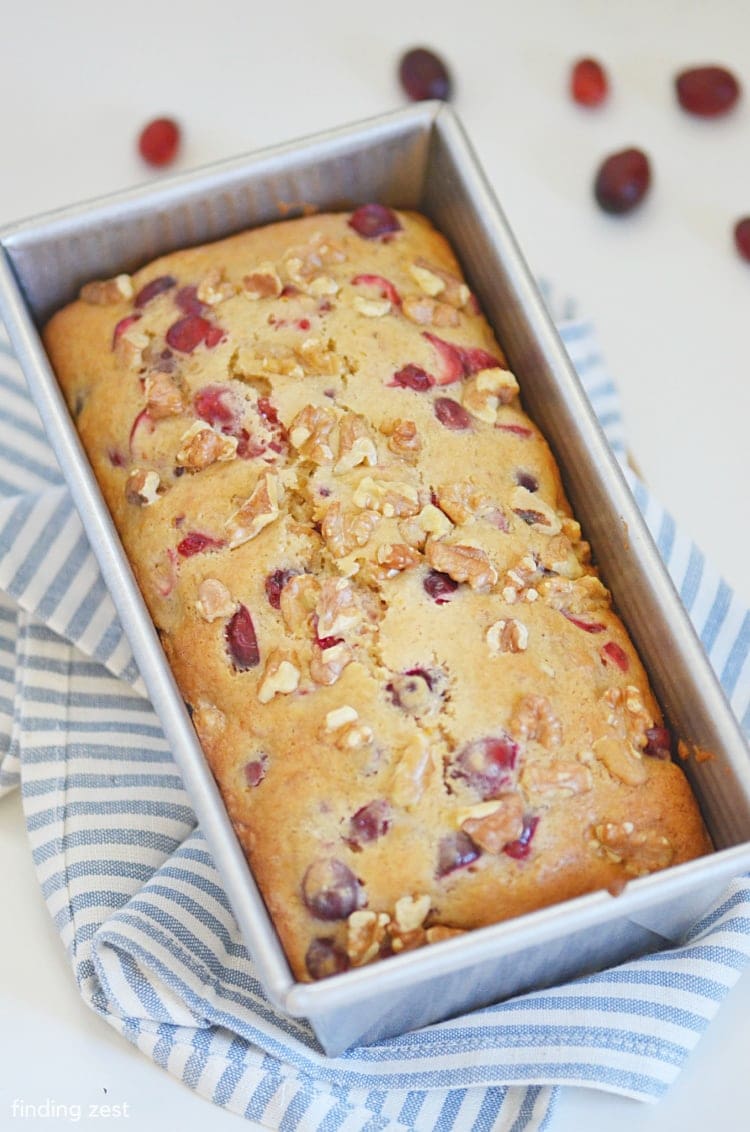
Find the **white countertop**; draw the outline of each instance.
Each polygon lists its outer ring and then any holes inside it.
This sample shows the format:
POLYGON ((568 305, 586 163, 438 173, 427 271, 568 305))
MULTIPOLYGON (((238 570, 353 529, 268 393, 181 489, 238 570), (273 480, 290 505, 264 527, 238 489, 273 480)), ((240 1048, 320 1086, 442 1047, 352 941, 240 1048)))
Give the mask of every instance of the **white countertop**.
MULTIPOLYGON (((397 3, 391 0, 365 5, 328 0, 267 5, 229 0, 206 3, 133 0, 117 8, 90 0, 4 5, 0 130, 0 224, 153 178, 137 157, 134 138, 146 120, 166 113, 182 121, 186 143, 176 169, 185 169, 391 109, 403 102, 394 74, 400 52, 418 43, 433 46, 450 63, 458 89, 454 102, 533 269, 573 296, 598 327, 603 352, 623 394, 631 450, 649 485, 716 562, 730 584, 750 602, 750 526, 749 361, 750 266, 736 256, 730 235, 735 219, 750 212, 750 7, 741 0, 637 0, 617 5, 598 0, 397 3), (598 211, 591 196, 592 175, 602 156, 631 144, 647 149, 655 171, 652 193, 639 212, 614 220, 598 211), (748 88, 746 98, 725 121, 690 120, 676 105, 671 82, 677 69, 705 61, 731 66, 748 88), (572 105, 565 91, 569 61, 591 53, 607 63, 614 88, 608 105, 593 113, 572 105)), ((0 801, 0 840, 5 904, 0 956, 0 1127, 64 1128, 70 1119, 11 1115, 11 1102, 81 1104, 83 1127, 115 1123, 138 1132, 168 1129, 241 1128, 240 1119, 209 1106, 141 1056, 82 1005, 35 882, 16 796, 0 801), (120 1115, 89 1116, 88 1103, 128 1106, 120 1115)), ((730 996, 669 1095, 656 1108, 592 1092, 565 1090, 550 1132, 579 1130, 744 1128, 750 1104, 749 1039, 750 977, 745 976, 730 996)))

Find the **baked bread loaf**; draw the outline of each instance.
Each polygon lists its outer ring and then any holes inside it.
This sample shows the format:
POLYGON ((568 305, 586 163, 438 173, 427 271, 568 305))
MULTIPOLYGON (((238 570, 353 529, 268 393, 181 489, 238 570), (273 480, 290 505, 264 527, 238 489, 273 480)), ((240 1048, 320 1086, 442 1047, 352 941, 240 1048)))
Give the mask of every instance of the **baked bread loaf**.
POLYGON ((591 561, 547 444, 521 408, 517 383, 447 244, 425 218, 373 204, 348 212, 285 221, 161 258, 133 275, 91 284, 45 328, 46 346, 231 816, 297 979, 315 979, 597 889, 619 890, 627 880, 708 852, 710 844, 640 661, 591 561))

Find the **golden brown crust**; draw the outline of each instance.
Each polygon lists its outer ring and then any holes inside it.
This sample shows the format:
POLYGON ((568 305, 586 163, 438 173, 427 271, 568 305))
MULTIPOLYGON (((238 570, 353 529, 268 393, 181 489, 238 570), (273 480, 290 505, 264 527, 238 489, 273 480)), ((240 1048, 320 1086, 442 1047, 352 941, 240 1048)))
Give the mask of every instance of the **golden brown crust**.
POLYGON ((297 977, 306 980, 587 892, 708 852, 710 844, 683 774, 664 754, 660 717, 640 661, 593 568, 546 444, 520 406, 516 381, 442 237, 420 215, 398 213, 400 228, 384 237, 363 238, 343 213, 288 221, 163 258, 113 285, 91 289, 53 318, 44 335, 49 353, 231 815, 297 977))

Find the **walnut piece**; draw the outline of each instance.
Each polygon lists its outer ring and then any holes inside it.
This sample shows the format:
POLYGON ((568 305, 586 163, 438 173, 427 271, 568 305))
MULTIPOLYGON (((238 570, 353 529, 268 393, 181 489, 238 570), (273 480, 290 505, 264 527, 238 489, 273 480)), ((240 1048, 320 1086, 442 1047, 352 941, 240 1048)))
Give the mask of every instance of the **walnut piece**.
POLYGON ((382 567, 386 577, 392 577, 419 564, 421 560, 421 556, 418 551, 405 544, 383 544, 378 547, 376 556, 378 564, 382 567))
POLYGON ((224 583, 214 578, 206 578, 201 583, 198 589, 198 597, 196 601, 196 610, 203 619, 208 622, 231 617, 237 608, 237 603, 224 583))
POLYGON ((283 288, 282 282, 273 263, 267 261, 260 264, 250 273, 244 276, 242 282, 242 292, 246 298, 255 301, 266 298, 275 298, 279 296, 283 288))
POLYGON ((143 507, 151 505, 157 501, 160 495, 161 480, 158 474, 155 470, 135 469, 128 475, 125 486, 125 493, 127 501, 134 505, 143 507))
MULTIPOLYGON (((488 812, 471 814, 467 816, 461 815, 460 828, 481 848, 493 854, 500 854, 506 845, 520 837, 523 827, 524 804, 519 794, 514 792, 505 795, 490 803, 482 804, 488 808, 488 812)), ((473 810, 480 810, 479 806, 473 810)))
POLYGON ((391 796, 394 804, 409 810, 419 802, 434 770, 434 765, 425 736, 419 731, 406 746, 402 748, 393 771, 391 786, 391 796))
POLYGON ((499 407, 510 404, 519 391, 519 386, 513 374, 508 370, 496 367, 479 371, 464 383, 462 391, 462 404, 472 415, 489 424, 496 424, 499 407))
POLYGON ((595 827, 592 848, 596 849, 614 863, 622 863, 626 872, 633 876, 642 876, 669 866, 674 858, 674 849, 667 837, 652 829, 637 830, 632 822, 615 822, 605 821, 595 827))
POLYGON ((180 450, 176 453, 175 461, 178 467, 183 467, 190 472, 199 472, 217 462, 229 461, 235 458, 237 449, 237 439, 217 432, 207 423, 197 420, 182 436, 180 450))
POLYGON ((316 606, 320 592, 320 584, 316 577, 310 574, 292 576, 283 587, 280 594, 280 610, 285 624, 288 630, 296 634, 308 632, 311 618, 316 606))
POLYGON ((203 278, 198 284, 196 293, 199 301, 210 306, 215 306, 227 299, 233 297, 235 293, 234 286, 222 277, 222 273, 219 269, 213 268, 203 278))
POLYGON ((155 371, 146 376, 144 384, 146 399, 146 408, 151 419, 158 420, 181 414, 185 407, 184 399, 180 390, 172 378, 167 373, 155 371))
POLYGON ((527 627, 519 620, 511 618, 499 620, 489 627, 486 633, 486 639, 492 654, 509 653, 518 653, 526 650, 529 636, 527 627))
POLYGON ((402 518, 417 514, 420 510, 419 493, 417 487, 410 483, 401 481, 377 480, 368 475, 361 479, 352 497, 356 506, 362 509, 373 510, 388 518, 402 518))
POLYGON ((330 435, 336 423, 335 414, 330 410, 312 405, 307 405, 295 417, 290 426, 289 437, 291 444, 299 453, 302 458, 322 466, 333 462, 333 451, 330 441, 330 435))
POLYGON ((377 464, 378 460, 377 448, 369 433, 367 425, 363 417, 354 413, 345 413, 339 423, 338 460, 334 467, 334 474, 338 475, 343 474, 362 464, 373 466, 377 464))
POLYGON ((259 479, 250 497, 224 524, 229 540, 228 544, 230 549, 234 549, 255 537, 267 526, 277 519, 280 513, 279 506, 283 490, 279 476, 272 472, 266 472, 259 479))
POLYGON ((313 681, 317 684, 324 686, 330 686, 336 683, 344 669, 352 660, 351 648, 344 642, 340 642, 326 649, 322 649, 314 642, 310 664, 310 674, 313 681))
POLYGON ((394 453, 410 463, 415 461, 422 448, 422 442, 417 430, 416 422, 400 418, 381 427, 383 433, 389 437, 388 448, 394 453))
POLYGON ((412 932, 422 927, 431 907, 431 897, 426 894, 415 896, 405 896, 396 901, 394 908, 393 921, 400 932, 412 932))
POLYGON ((473 590, 486 590, 497 582, 497 572, 491 564, 485 551, 472 545, 447 543, 442 540, 429 539, 425 549, 425 556, 430 565, 437 571, 448 574, 455 582, 467 582, 473 590))
POLYGON ((79 296, 82 301, 91 305, 112 305, 123 301, 133 299, 134 289, 131 277, 126 274, 121 274, 113 278, 101 281, 93 281, 84 285, 79 292, 79 296))
POLYGON ((368 510, 357 512, 345 513, 339 501, 334 501, 326 511, 321 524, 321 533, 334 557, 342 559, 356 549, 366 545, 380 520, 378 512, 368 510))
POLYGON ((492 498, 477 488, 472 479, 440 485, 436 490, 436 496, 441 510, 456 524, 462 524, 478 518, 484 518, 500 529, 505 529, 507 525, 503 511, 492 498))
POLYGON ((370 299, 363 296, 355 296, 352 304, 355 310, 362 315, 369 318, 380 318, 391 312, 392 305, 389 299, 370 299))
POLYGON ((381 945, 386 935, 386 929, 391 918, 385 913, 379 913, 366 909, 359 909, 350 914, 347 921, 347 935, 346 950, 352 966, 361 966, 376 958, 380 951, 381 945))
POLYGON ((268 703, 278 694, 289 694, 295 691, 299 684, 300 674, 299 670, 292 660, 289 655, 278 650, 273 650, 268 657, 264 673, 257 692, 258 699, 262 705, 268 703))
POLYGON ((411 321, 419 325, 432 325, 440 327, 454 327, 460 325, 460 317, 457 310, 452 306, 448 304, 427 296, 408 296, 403 300, 402 309, 404 315, 411 321))
POLYGON ((513 737, 521 741, 533 740, 538 742, 545 748, 552 749, 560 745, 562 738, 562 726, 554 712, 547 697, 534 694, 528 694, 519 698, 515 706, 514 712, 509 722, 509 729, 513 737))
POLYGON ((458 309, 463 308, 471 298, 471 293, 468 287, 461 279, 450 272, 438 267, 420 256, 410 268, 410 273, 420 287, 425 293, 434 297, 439 294, 442 301, 458 309), (441 282, 443 286, 439 286, 437 281, 441 282))
POLYGON ((519 601, 533 602, 539 598, 539 591, 536 587, 541 576, 538 564, 533 554, 526 554, 510 569, 506 573, 502 581, 502 597, 504 602, 508 604, 514 604, 519 601))
POLYGON ((327 578, 322 582, 316 607, 317 617, 317 634, 320 639, 341 636, 358 625, 362 618, 362 613, 356 602, 354 590, 349 582, 343 578, 327 578))

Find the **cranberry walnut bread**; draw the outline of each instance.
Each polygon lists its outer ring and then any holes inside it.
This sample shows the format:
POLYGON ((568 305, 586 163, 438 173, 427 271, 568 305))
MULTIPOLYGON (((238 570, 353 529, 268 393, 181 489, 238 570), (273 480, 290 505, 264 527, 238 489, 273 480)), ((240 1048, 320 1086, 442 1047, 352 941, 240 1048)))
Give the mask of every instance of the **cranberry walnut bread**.
POLYGON ((422 216, 368 204, 354 212, 290 220, 164 257, 132 275, 91 284, 45 328, 46 345, 234 824, 297 978, 308 981, 603 887, 617 892, 627 880, 708 852, 711 847, 636 653, 596 573, 544 439, 520 406, 518 385, 446 242, 422 216))

